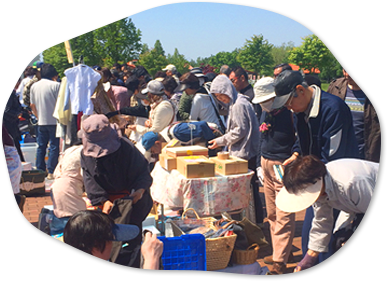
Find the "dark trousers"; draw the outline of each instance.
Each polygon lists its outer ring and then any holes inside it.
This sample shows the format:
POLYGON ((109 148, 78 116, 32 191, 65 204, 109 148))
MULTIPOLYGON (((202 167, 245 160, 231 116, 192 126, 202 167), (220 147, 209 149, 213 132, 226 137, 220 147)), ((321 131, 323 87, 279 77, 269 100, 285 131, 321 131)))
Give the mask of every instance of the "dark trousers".
POLYGON ((248 168, 253 171, 254 171, 254 174, 251 180, 251 184, 253 191, 253 196, 255 208, 255 212, 256 222, 257 224, 262 223, 264 218, 263 207, 260 197, 259 192, 259 187, 257 181, 258 179, 256 169, 256 161, 257 157, 255 155, 253 158, 249 159, 248 164, 248 168))
POLYGON ((36 159, 36 167, 41 170, 46 171, 46 166, 45 157, 47 148, 49 142, 49 155, 48 159, 47 166, 48 173, 53 173, 58 163, 59 153, 59 138, 56 137, 56 125, 46 125, 40 126, 37 127, 38 131, 38 136, 37 141, 38 145, 36 159))

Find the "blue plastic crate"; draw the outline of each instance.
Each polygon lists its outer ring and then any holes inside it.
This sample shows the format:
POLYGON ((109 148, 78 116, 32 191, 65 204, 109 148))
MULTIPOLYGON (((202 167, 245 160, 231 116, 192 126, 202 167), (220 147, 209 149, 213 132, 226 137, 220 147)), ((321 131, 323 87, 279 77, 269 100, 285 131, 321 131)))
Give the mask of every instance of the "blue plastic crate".
POLYGON ((206 246, 205 237, 201 234, 191 234, 187 235, 182 235, 178 237, 158 237, 164 244, 162 259, 164 270, 197 270, 206 271, 206 246))

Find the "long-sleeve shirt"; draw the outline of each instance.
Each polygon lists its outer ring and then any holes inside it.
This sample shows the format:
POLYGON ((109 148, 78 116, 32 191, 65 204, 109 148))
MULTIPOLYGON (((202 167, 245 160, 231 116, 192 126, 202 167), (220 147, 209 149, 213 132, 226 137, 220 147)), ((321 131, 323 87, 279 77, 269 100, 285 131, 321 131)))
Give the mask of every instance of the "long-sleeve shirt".
MULTIPOLYGON (((301 150, 299 140, 296 135, 296 129, 294 125, 296 122, 296 117, 291 111, 283 107, 278 113, 271 113, 263 112, 261 118, 261 124, 265 122, 271 125, 267 132, 260 132, 260 148, 259 150, 261 154, 265 159, 276 160, 284 160, 290 157, 295 152, 301 154, 301 150)), ((260 167, 260 159, 257 159, 258 165, 260 167)))
POLYGON ((379 168, 379 164, 367 161, 356 159, 341 159, 330 162, 326 165, 328 173, 324 178, 325 190, 326 194, 320 197, 313 206, 315 214, 310 232, 308 248, 314 251, 321 252, 327 252, 334 222, 333 209, 340 210, 350 214, 364 214, 368 207, 375 187, 379 168))
POLYGON ((190 116, 189 120, 204 121, 217 124, 218 128, 221 128, 217 115, 215 110, 216 110, 212 102, 210 95, 206 93, 205 94, 201 93, 196 93, 192 104, 190 116))
POLYGON ((230 108, 230 112, 227 127, 227 132, 222 136, 216 139, 217 144, 220 146, 227 146, 231 155, 248 160, 259 154, 259 125, 253 107, 250 102, 248 97, 239 93, 236 100, 230 108))
POLYGON ((82 153, 81 158, 81 164, 83 171, 85 189, 92 205, 96 206, 106 201, 109 197, 109 193, 118 193, 121 191, 128 191, 129 193, 133 190, 144 189, 149 195, 149 189, 153 181, 149 171, 148 163, 144 157, 138 149, 134 147, 130 141, 122 138, 120 148, 116 151, 103 157, 97 158, 86 156, 82 153))

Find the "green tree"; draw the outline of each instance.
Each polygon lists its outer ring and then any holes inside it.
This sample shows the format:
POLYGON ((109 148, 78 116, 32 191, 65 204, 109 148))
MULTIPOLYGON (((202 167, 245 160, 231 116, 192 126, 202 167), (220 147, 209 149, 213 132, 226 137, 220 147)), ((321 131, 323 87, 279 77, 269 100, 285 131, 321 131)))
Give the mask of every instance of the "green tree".
POLYGON ((168 61, 164 54, 165 54, 165 52, 162 47, 161 43, 158 39, 155 43, 154 48, 147 52, 140 54, 139 59, 139 64, 145 67, 149 73, 150 75, 154 76, 156 72, 164 68, 168 63, 168 61))
POLYGON ((329 50, 321 40, 314 34, 303 38, 303 42, 301 46, 297 47, 290 51, 288 59, 290 63, 300 66, 300 68, 311 71, 312 74, 317 67, 320 71, 326 67, 330 67, 331 63, 331 60, 333 56, 329 50))
POLYGON ((232 52, 220 52, 215 55, 216 56, 211 56, 208 63, 214 67, 215 67, 217 72, 219 71, 222 65, 227 65, 231 68, 233 68, 239 65, 237 58, 239 50, 237 49, 236 49, 232 52))
POLYGON ((244 69, 255 72, 261 75, 266 75, 271 74, 274 61, 271 52, 273 45, 268 42, 262 35, 254 35, 250 40, 246 40, 246 42, 240 51, 237 57, 238 61, 244 69))
MULTIPOLYGON (((142 49, 141 38, 141 31, 137 29, 131 19, 123 19, 95 30, 74 38, 70 40, 74 60, 76 65, 79 61, 80 56, 83 56, 84 63, 90 66, 97 65, 109 67, 116 62, 126 62, 133 59, 137 59, 142 49)), ((68 63, 64 45, 65 44, 61 43, 43 51, 43 56, 44 62, 53 64, 62 77, 65 69, 73 66, 68 63)))
POLYGON ((291 42, 285 43, 283 43, 279 46, 273 46, 271 53, 273 57, 274 63, 273 67, 276 65, 283 63, 288 63, 289 52, 295 47, 293 42, 289 41, 291 42))
POLYGON ((138 59, 141 48, 141 31, 137 29, 130 18, 125 18, 103 27, 96 30, 94 36, 95 36, 94 43, 96 41, 95 50, 102 59, 103 57, 104 65, 111 65, 116 62, 127 62, 134 59, 138 59))
POLYGON ((189 63, 186 59, 184 55, 180 54, 177 48, 176 47, 173 55, 168 54, 167 59, 169 63, 175 65, 177 69, 177 71, 183 74, 189 71, 189 63))

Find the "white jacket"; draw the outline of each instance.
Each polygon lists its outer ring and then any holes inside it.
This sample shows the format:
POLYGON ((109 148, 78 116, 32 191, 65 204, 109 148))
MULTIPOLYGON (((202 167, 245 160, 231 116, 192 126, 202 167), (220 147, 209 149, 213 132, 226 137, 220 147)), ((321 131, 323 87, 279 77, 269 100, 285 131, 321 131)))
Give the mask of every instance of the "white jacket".
POLYGON ((150 131, 157 133, 161 132, 161 131, 171 123, 176 121, 176 117, 175 110, 171 102, 167 100, 164 100, 158 104, 153 110, 155 111, 151 114, 150 118, 152 126, 150 128, 148 127, 143 126, 139 125, 136 126, 136 131, 141 135, 142 135, 150 131))
POLYGON ((315 214, 310 232, 308 248, 318 252, 326 252, 328 249, 328 245, 332 234, 332 230, 334 222, 333 215, 333 209, 341 210, 351 215, 358 214, 364 214, 370 202, 375 186, 379 167, 378 163, 371 162, 358 159, 339 159, 326 164, 328 172, 324 179, 326 195, 319 198, 313 206, 315 214))

